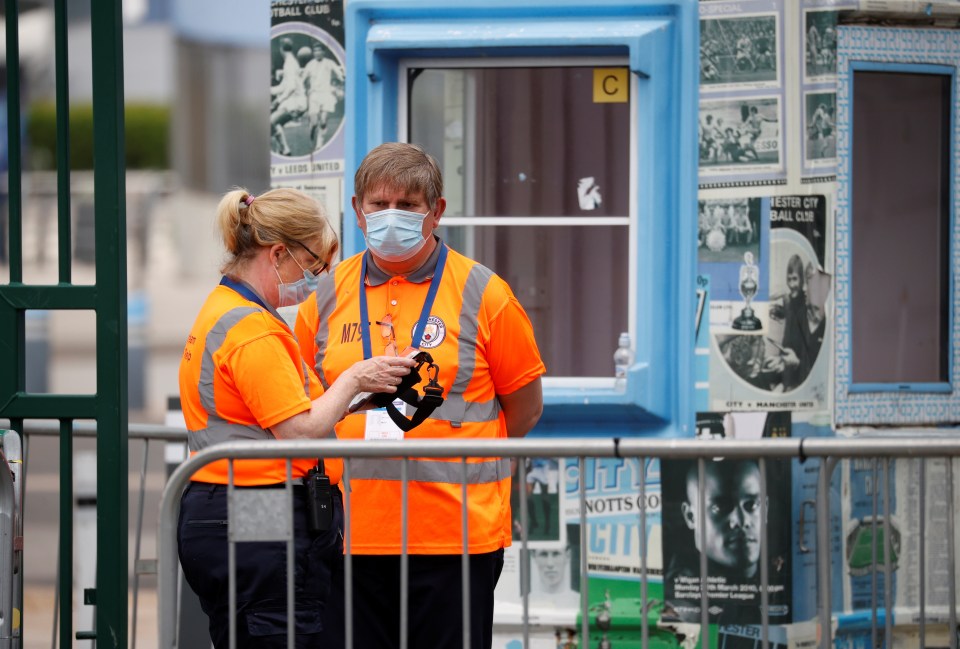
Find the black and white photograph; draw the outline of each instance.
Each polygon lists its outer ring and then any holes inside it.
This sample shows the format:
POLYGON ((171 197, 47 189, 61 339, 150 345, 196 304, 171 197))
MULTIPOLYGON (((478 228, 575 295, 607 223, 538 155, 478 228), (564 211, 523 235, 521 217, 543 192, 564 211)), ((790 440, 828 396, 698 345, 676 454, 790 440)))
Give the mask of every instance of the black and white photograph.
POLYGON ((837 11, 833 9, 827 10, 820 10, 808 9, 803 12, 804 74, 804 83, 832 80, 836 78, 837 47, 837 11))
POLYGON ((759 198, 737 198, 733 199, 708 199, 698 201, 698 258, 700 262, 718 262, 741 263, 745 252, 751 252, 755 260, 760 258, 760 235, 761 219, 759 198))
POLYGON ((783 202, 796 201, 796 206, 771 206, 771 241, 769 321, 767 340, 777 351, 764 359, 763 372, 773 383, 773 392, 792 393, 809 381, 825 382, 826 363, 820 363, 821 372, 811 376, 822 350, 827 326, 826 303, 831 287, 831 277, 822 270, 822 243, 826 212, 825 195, 778 197, 783 202))
POLYGON ((734 172, 771 171, 782 169, 782 131, 780 101, 779 97, 728 99, 701 101, 699 116, 699 164, 701 178, 734 172))
MULTIPOLYGON (((755 459, 714 458, 706 461, 702 477, 696 460, 663 460, 661 468, 664 538, 671 538, 671 543, 663 545, 665 620, 700 622, 701 556, 706 557, 710 621, 719 624, 758 624, 761 620, 761 541, 765 533, 768 546, 768 587, 770 622, 774 624, 790 622, 790 571, 791 549, 790 522, 790 461, 771 461, 766 466, 767 525, 763 525, 760 466, 755 459), (703 499, 699 496, 702 478, 703 499)), ((710 436, 746 439, 789 435, 789 413, 697 413, 698 429, 705 418, 702 428, 714 431, 722 420, 724 429, 710 436)))
MULTIPOLYGON (((828 365, 821 352, 828 331, 827 303, 831 288, 831 277, 824 272, 827 202, 826 195, 782 195, 769 198, 770 237, 766 301, 753 307, 760 325, 753 331, 714 331, 715 353, 710 370, 727 383, 727 392, 719 391, 712 395, 713 403, 720 405, 725 400, 740 402, 751 408, 813 408, 825 400, 828 365)), ((741 313, 748 308, 744 302, 741 313)))
POLYGON ((545 649, 556 631, 576 627, 580 598, 580 578, 579 527, 568 526, 562 541, 532 544, 524 550, 516 536, 512 545, 504 550, 504 564, 496 585, 494 616, 495 624, 494 647, 509 647, 522 622, 524 609, 523 599, 526 594, 531 624, 530 646, 545 649))
POLYGON ((545 546, 539 546, 528 550, 530 569, 528 573, 530 577, 529 606, 575 611, 580 603, 580 594, 574 582, 579 582, 579 558, 574 562, 574 553, 570 542, 545 546))
POLYGON ((344 66, 326 44, 308 34, 289 31, 271 38, 272 69, 270 126, 271 130, 271 152, 282 156, 291 157, 308 155, 323 148, 338 130, 343 120, 344 66))
POLYGON ((806 167, 834 167, 836 163, 836 132, 835 127, 836 105, 836 92, 806 92, 804 102, 805 108, 804 135, 804 161, 806 167))
MULTIPOLYGON (((504 563, 495 591, 495 621, 499 624, 517 627, 521 622, 523 611, 523 597, 527 594, 530 615, 538 634, 548 632, 552 635, 550 626, 575 627, 580 603, 580 567, 579 524, 565 524, 558 540, 531 542, 524 548, 518 535, 514 535, 513 544, 504 550, 504 563)), ((538 642, 531 646, 541 646, 538 642)))
POLYGON ((779 83, 778 14, 757 15, 717 18, 700 18, 700 87, 706 91, 734 86, 742 86, 755 89, 762 88, 775 88, 779 83))
POLYGON ((547 541, 557 541, 561 539, 560 521, 561 517, 559 460, 555 458, 525 458, 525 483, 521 484, 519 478, 519 471, 514 472, 511 503, 514 537, 520 539, 522 528, 520 499, 525 498, 527 502, 527 539, 532 542, 547 541))
POLYGON ((726 371, 747 384, 756 392, 768 393, 762 402, 765 407, 812 408, 826 397, 819 388, 805 391, 814 394, 816 399, 785 402, 773 399, 774 395, 791 395, 809 383, 822 384, 825 380, 826 363, 817 364, 827 331, 826 302, 830 293, 831 277, 817 268, 800 247, 778 239, 771 242, 771 296, 761 332, 753 333, 716 333, 715 339, 721 361, 726 371), (779 261, 786 255, 786 263, 779 261))
POLYGON ((760 333, 716 333, 715 337, 720 356, 727 371, 757 390, 771 393, 780 383, 780 375, 769 367, 779 355, 779 350, 770 338, 760 333))
POLYGON ((285 0, 271 0, 270 57, 270 174, 272 187, 298 187, 312 194, 325 205, 329 213, 337 218, 342 212, 342 181, 345 151, 345 66, 343 2, 339 0, 298 0, 295 4, 285 0))

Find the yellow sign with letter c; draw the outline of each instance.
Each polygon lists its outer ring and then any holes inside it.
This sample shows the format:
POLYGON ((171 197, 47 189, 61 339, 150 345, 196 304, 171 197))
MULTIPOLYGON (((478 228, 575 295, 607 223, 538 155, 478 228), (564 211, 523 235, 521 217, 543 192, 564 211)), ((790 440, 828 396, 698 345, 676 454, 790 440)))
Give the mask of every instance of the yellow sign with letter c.
POLYGON ((629 78, 627 68, 595 68, 593 79, 593 103, 626 103, 629 99, 629 78))

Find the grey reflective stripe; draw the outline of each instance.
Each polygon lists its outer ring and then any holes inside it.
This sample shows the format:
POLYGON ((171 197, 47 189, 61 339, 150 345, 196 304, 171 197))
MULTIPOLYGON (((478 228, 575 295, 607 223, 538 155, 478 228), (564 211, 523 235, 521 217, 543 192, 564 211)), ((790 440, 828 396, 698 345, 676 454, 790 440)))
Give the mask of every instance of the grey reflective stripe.
POLYGON ((260 309, 252 307, 237 307, 227 312, 215 323, 206 336, 198 389, 201 403, 204 408, 211 417, 215 416, 216 406, 214 391, 214 377, 217 370, 212 356, 219 350, 231 328, 241 320, 249 315, 260 312, 260 309))
MULTIPOLYGON (((214 381, 216 366, 213 357, 223 344, 230 330, 244 318, 252 314, 261 313, 260 309, 253 307, 237 307, 223 314, 206 335, 198 388, 201 403, 208 416, 208 424, 206 428, 189 432, 188 443, 190 451, 198 451, 216 443, 235 440, 251 439, 256 440, 273 438, 272 434, 255 425, 247 425, 228 422, 217 414, 214 381)), ((305 376, 304 389, 305 394, 309 399, 309 381, 306 370, 306 364, 301 361, 305 376)))
POLYGON ((476 348, 478 340, 478 320, 484 292, 493 274, 491 270, 476 262, 470 269, 462 294, 462 302, 459 317, 458 356, 458 368, 456 376, 443 404, 431 415, 432 419, 454 422, 485 422, 497 420, 500 410, 499 400, 495 399, 485 402, 466 402, 462 396, 474 374, 475 368, 476 348))
POLYGON ((188 439, 189 449, 192 452, 201 450, 207 447, 220 442, 249 439, 253 440, 272 439, 273 435, 257 426, 249 426, 227 422, 221 418, 210 415, 208 428, 195 431, 189 431, 188 439))
POLYGON ((318 315, 318 327, 315 339, 317 349, 314 368, 325 390, 329 388, 321 363, 326 351, 329 335, 329 329, 328 320, 336 305, 336 294, 334 276, 337 269, 320 279, 315 295, 318 315))
POLYGON ((475 423, 493 421, 499 417, 500 405, 497 399, 484 402, 466 402, 461 394, 451 394, 446 397, 443 404, 431 414, 430 419, 445 421, 475 423))
MULTIPOLYGON (((407 476, 410 481, 461 485, 463 481, 463 464, 459 461, 445 461, 408 459, 407 464, 407 476)), ((403 460, 395 459, 379 459, 359 458, 350 461, 350 479, 359 479, 393 481, 400 481, 403 460)), ((499 482, 510 476, 510 461, 507 457, 467 464, 466 484, 487 484, 499 482)))

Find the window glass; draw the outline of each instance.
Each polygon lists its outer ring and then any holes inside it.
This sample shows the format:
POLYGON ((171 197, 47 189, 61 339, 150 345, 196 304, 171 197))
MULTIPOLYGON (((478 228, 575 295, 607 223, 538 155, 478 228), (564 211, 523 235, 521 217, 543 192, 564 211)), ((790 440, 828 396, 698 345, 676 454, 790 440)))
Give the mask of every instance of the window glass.
POLYGON ((494 270, 509 283, 532 320, 549 376, 612 376, 612 356, 620 332, 628 330, 630 229, 630 102, 612 103, 595 100, 595 71, 593 67, 509 67, 501 68, 428 68, 409 71, 409 141, 421 144, 441 162, 448 206, 439 234, 456 249, 494 270))
POLYGON ((852 383, 935 383, 948 381, 949 332, 950 124, 951 79, 949 75, 856 70, 853 77, 852 200, 851 301, 852 383))

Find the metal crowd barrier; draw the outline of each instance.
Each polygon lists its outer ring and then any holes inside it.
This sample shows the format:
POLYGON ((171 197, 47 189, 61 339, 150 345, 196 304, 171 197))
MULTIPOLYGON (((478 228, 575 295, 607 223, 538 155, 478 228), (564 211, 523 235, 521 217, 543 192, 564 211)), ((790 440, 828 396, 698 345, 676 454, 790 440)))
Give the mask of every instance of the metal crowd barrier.
POLYGON ((20 438, 17 433, 9 432, 0 432, 0 648, 7 649, 14 646, 20 636, 19 619, 19 612, 22 608, 19 586, 22 578, 19 551, 22 545, 21 516, 22 507, 20 438))
MULTIPOLYGON (((129 439, 143 440, 137 497, 134 554, 134 572, 131 592, 132 600, 131 604, 130 649, 135 649, 137 640, 138 607, 141 576, 156 574, 156 560, 142 559, 141 554, 147 469, 153 442, 186 444, 187 434, 183 428, 145 424, 129 424, 128 429, 129 439)), ((31 437, 57 437, 61 434, 60 421, 31 420, 24 423, 22 446, 19 435, 10 430, 3 436, 3 448, 12 467, 15 489, 14 497, 19 531, 11 538, 16 539, 22 533, 23 519, 23 500, 27 476, 26 469, 31 437)), ((4 476, 0 475, 0 616, 4 616, 0 621, 0 649, 5 648, 7 614, 6 603, 12 601, 14 607, 22 610, 22 596, 23 574, 17 571, 16 579, 6 580, 6 571, 8 567, 5 532, 6 491, 3 485, 4 476), (10 600, 4 600, 8 588, 12 589, 10 600)), ((74 438, 96 438, 97 431, 95 422, 73 421, 72 432, 74 438)), ((56 648, 61 588, 54 590, 54 600, 51 647, 56 648)), ((61 560, 59 556, 60 544, 57 549, 58 585, 63 577, 60 573, 61 560)), ((11 422, 0 418, 0 430, 9 428, 11 422)))
MULTIPOLYGON (((698 468, 700 498, 703 503, 705 463, 712 458, 756 460, 761 473, 762 557, 767 559, 767 463, 795 459, 819 463, 815 504, 816 519, 817 643, 821 649, 832 649, 838 616, 832 605, 831 522, 830 490, 833 471, 840 461, 867 458, 886 477, 892 458, 919 459, 923 468, 926 458, 956 458, 960 453, 960 440, 948 438, 880 437, 867 439, 829 438, 790 438, 704 442, 696 440, 634 439, 536 439, 485 441, 431 440, 376 442, 325 440, 303 441, 235 442, 213 446, 188 459, 170 476, 161 501, 158 534, 158 620, 160 649, 175 648, 177 635, 177 565, 176 528, 180 496, 194 471, 213 461, 264 458, 287 458, 288 467, 287 503, 292 507, 289 466, 292 458, 344 458, 343 484, 349 485, 351 460, 363 458, 403 458, 401 478, 406 486, 408 458, 460 458, 463 466, 463 494, 466 498, 466 457, 576 458, 580 476, 584 476, 587 458, 634 458, 640 463, 639 487, 641 639, 643 648, 649 646, 651 631, 646 613, 650 601, 647 551, 646 470, 648 459, 695 460, 698 468)), ((956 575, 952 461, 946 461, 945 488, 948 502, 946 528, 950 593, 946 617, 951 649, 957 649, 956 575)), ((589 636, 586 481, 579 479, 580 555, 580 647, 585 647, 589 636)), ((884 588, 883 617, 880 621, 876 571, 878 565, 877 534, 878 490, 874 488, 874 509, 872 563, 874 569, 873 606, 870 628, 875 648, 881 622, 888 649, 893 645, 890 587, 884 588)), ((349 532, 350 490, 344 487, 345 530, 346 632, 348 649, 353 648, 352 574, 349 532)), ((760 647, 769 649, 771 643, 768 594, 769 576, 764 559, 760 561, 761 601, 760 647)), ((884 563, 885 584, 890 584, 891 564, 890 497, 883 494, 884 563)), ((708 588, 700 588, 700 645, 706 649, 711 639, 708 588)), ((468 556, 463 554, 464 647, 469 646, 469 581, 468 556)), ((234 543, 249 540, 231 532, 229 549, 231 573, 231 621, 235 623, 234 543)), ((520 502, 522 556, 527 550, 527 503, 524 497, 520 502)), ((919 598, 920 648, 924 647, 924 632, 926 627, 925 592, 921 586, 919 598)), ((523 593, 523 647, 529 646, 529 593, 523 593)), ((405 540, 409 524, 405 485, 402 489, 401 532, 405 540)), ((401 597, 401 648, 406 648, 406 602, 401 597)), ((708 570, 706 556, 701 554, 700 583, 704 583, 708 570)), ((293 592, 288 592, 288 620, 293 620, 293 592)), ((407 575, 401 558, 401 590, 407 589, 407 575)), ((921 479, 919 496, 922 510, 927 493, 921 479)), ((704 534, 704 507, 699 507, 700 535, 704 534)), ((238 490, 230 483, 227 497, 232 504, 238 490)), ((287 647, 294 647, 294 638, 288 625, 287 647)), ((920 526, 920 546, 926 545, 925 528, 920 526)), ((235 629, 231 629, 230 646, 235 648, 235 629)), ((466 540, 466 513, 460 523, 466 540)), ((521 485, 524 481, 523 462, 519 462, 521 485)), ((284 519, 292 526, 292 511, 284 519)))

